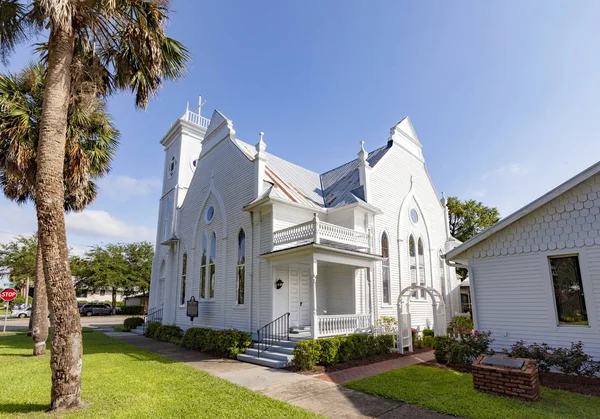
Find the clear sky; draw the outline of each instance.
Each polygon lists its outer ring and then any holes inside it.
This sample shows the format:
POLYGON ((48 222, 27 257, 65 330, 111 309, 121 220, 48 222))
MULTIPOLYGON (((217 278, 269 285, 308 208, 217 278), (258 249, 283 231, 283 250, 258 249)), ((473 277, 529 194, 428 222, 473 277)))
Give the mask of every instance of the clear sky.
MULTIPOLYGON (((530 1, 323 1, 172 1, 173 12, 167 33, 187 45, 193 54, 186 79, 165 85, 146 111, 135 111, 130 94, 120 94, 111 99, 109 108, 123 137, 110 177, 101 181, 100 197, 87 211, 67 216, 69 243, 79 252, 89 245, 119 241, 154 240, 164 157, 159 140, 189 103, 196 103, 199 94, 207 101, 202 114, 208 117, 216 107, 233 121, 238 137, 254 145, 263 130, 268 151, 320 173, 356 157, 362 139, 371 150, 384 144, 393 125, 409 114, 422 143, 426 162, 436 189, 464 199, 473 198, 498 207, 504 217, 599 160, 600 84, 600 2, 530 1)), ((19 207, 0 197, 0 242, 35 230, 35 215, 31 206, 19 207)), ((22 46, 4 71, 16 71, 33 58, 30 46, 22 46)))

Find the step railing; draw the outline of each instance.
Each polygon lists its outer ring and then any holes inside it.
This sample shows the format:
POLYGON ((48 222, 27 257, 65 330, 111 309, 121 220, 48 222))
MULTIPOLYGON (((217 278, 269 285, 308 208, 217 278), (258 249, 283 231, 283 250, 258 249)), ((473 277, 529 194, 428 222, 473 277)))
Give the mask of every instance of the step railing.
POLYGON ((346 315, 321 315, 317 316, 318 322, 318 332, 319 336, 331 336, 358 333, 366 333, 372 331, 371 318, 371 314, 350 314, 346 315))
POLYGON ((261 351, 264 352, 272 346, 278 341, 286 339, 285 340, 289 341, 289 321, 290 313, 288 312, 274 320, 257 330, 257 358, 260 358, 261 351))
POLYGON ((143 330, 145 334, 146 328, 148 323, 153 322, 158 322, 162 323, 163 313, 163 307, 158 307, 160 308, 155 308, 148 311, 144 317, 144 319, 143 330))

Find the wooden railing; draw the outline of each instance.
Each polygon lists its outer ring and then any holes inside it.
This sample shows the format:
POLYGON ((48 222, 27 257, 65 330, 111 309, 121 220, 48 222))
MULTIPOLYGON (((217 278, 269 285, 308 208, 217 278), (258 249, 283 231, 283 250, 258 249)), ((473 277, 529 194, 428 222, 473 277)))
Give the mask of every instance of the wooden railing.
POLYGON ((369 234, 337 225, 324 222, 319 220, 316 214, 313 220, 274 232, 273 235, 273 247, 283 248, 285 245, 300 242, 311 242, 319 244, 323 240, 349 245, 362 249, 369 249, 369 234))
POLYGON ((208 126, 210 123, 210 119, 204 117, 192 111, 188 110, 184 113, 184 114, 182 118, 195 124, 199 125, 204 128, 208 128, 208 126))
POLYGON ((371 314, 349 314, 347 315, 323 315, 317 316, 318 322, 318 336, 330 336, 357 333, 364 333, 372 331, 371 318, 371 314))

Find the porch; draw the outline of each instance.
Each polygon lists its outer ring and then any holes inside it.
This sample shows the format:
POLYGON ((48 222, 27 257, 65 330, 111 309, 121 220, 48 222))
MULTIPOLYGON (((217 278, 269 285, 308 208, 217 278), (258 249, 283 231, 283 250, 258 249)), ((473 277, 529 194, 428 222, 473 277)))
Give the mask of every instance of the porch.
POLYGON ((373 291, 373 272, 376 262, 382 259, 378 256, 363 252, 353 251, 312 243, 303 246, 272 252, 262 256, 271 262, 273 287, 272 291, 273 313, 272 318, 277 319, 287 315, 290 334, 291 339, 315 338, 357 333, 368 333, 374 330, 373 291))

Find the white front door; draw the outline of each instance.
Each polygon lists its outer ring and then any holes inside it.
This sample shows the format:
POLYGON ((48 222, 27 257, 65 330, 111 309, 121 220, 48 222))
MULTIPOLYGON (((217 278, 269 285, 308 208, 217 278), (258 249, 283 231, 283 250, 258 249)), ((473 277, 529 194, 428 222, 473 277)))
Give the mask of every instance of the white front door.
POLYGON ((310 291, 310 277, 308 268, 293 266, 290 268, 289 279, 289 299, 290 321, 290 326, 306 326, 310 325, 311 314, 310 291))
POLYGON ((274 272, 273 289, 273 319, 276 319, 289 311, 289 290, 290 282, 288 278, 289 274, 289 271, 287 267, 282 268, 276 268, 274 272), (275 283, 280 280, 284 283, 281 288, 278 290, 275 283))

